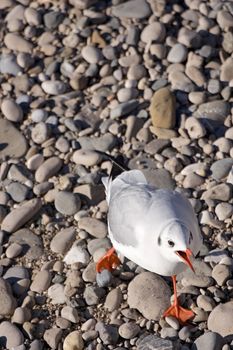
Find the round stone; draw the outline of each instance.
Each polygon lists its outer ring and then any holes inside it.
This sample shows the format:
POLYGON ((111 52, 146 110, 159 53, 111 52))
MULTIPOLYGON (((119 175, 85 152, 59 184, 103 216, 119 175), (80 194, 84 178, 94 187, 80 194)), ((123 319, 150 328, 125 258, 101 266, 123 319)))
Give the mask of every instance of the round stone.
POLYGON ((9 120, 13 122, 21 122, 23 119, 23 112, 20 106, 14 101, 10 99, 4 99, 1 105, 1 110, 4 116, 9 120))
POLYGON ((167 58, 168 61, 172 63, 181 63, 185 61, 187 57, 187 48, 183 45, 179 43, 178 43, 174 45, 169 52, 167 58))
POLYGON ((171 294, 170 289, 164 280, 159 276, 150 272, 143 272, 135 277, 130 283, 128 287, 128 303, 131 308, 135 308, 146 318, 150 320, 159 320, 164 311, 167 309, 170 303, 170 298, 171 294))
POLYGON ((9 349, 15 348, 23 344, 24 340, 24 337, 22 333, 17 327, 17 326, 13 324, 8 321, 3 321, 0 325, 0 345, 2 348, 9 349))
POLYGON ((137 335, 140 331, 140 328, 136 323, 132 322, 128 322, 123 324, 119 327, 119 334, 122 338, 127 339, 131 339, 137 336, 137 335))
POLYGON ((74 331, 70 333, 69 333, 66 337, 63 344, 63 350, 83 350, 84 348, 84 344, 81 333, 78 331, 74 331))
POLYGON ((82 56, 87 62, 91 64, 95 64, 99 62, 99 61, 103 59, 103 57, 101 51, 97 48, 93 46, 85 46, 82 50, 81 52, 82 56))
POLYGON ((79 197, 78 194, 65 191, 59 191, 55 196, 55 207, 61 214, 66 215, 73 215, 78 212, 81 206, 81 202, 79 197))
POLYGON ((102 155, 94 151, 89 150, 84 150, 80 149, 80 150, 75 151, 73 155, 73 160, 76 164, 81 165, 88 166, 93 166, 99 163, 102 159, 102 155))
POLYGON ((186 119, 185 123, 185 127, 188 132, 188 133, 192 140, 193 139, 198 139, 204 137, 206 133, 206 131, 204 127, 198 119, 194 117, 190 117, 186 119))
POLYGON ((52 81, 53 80, 49 81, 44 81, 41 86, 45 93, 49 94, 50 95, 60 95, 65 93, 67 89, 67 87, 65 83, 61 81, 56 80, 52 81))
POLYGON ((46 141, 49 137, 50 131, 48 124, 44 123, 45 122, 41 122, 37 124, 32 128, 31 135, 32 140, 37 144, 41 144, 46 141))
POLYGON ((216 306, 210 314, 207 323, 208 329, 219 334, 223 337, 225 337, 232 334, 233 332, 233 301, 228 301, 230 302, 222 303, 216 306))
POLYGON ((165 25, 159 22, 153 22, 145 27, 142 31, 141 36, 141 40, 145 43, 150 43, 154 41, 161 43, 164 41, 166 33, 165 25))

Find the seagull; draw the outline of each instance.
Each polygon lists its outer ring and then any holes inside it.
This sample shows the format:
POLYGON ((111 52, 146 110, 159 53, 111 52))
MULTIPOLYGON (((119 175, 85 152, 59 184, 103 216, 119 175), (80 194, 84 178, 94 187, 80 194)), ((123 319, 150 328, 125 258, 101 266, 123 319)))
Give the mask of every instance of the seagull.
POLYGON ((180 306, 177 295, 176 282, 176 275, 185 270, 187 266, 194 271, 191 259, 199 253, 202 243, 202 239, 197 219, 193 209, 188 199, 178 192, 167 189, 159 189, 149 184, 141 170, 130 170, 124 171, 114 179, 112 176, 102 178, 105 189, 108 206, 108 226, 109 236, 113 246, 97 263, 96 268, 98 273, 105 269, 111 271, 117 267, 120 263, 119 254, 126 257, 143 268, 152 272, 165 276, 172 276, 174 295, 174 301, 170 307, 164 312, 163 317, 172 316, 178 319, 181 324, 184 324, 195 316, 193 312, 180 306))

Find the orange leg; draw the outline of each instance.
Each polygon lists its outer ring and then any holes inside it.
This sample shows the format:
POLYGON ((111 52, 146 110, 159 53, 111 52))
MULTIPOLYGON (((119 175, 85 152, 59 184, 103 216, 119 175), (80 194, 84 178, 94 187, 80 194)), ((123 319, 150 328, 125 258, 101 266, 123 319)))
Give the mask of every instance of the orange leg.
POLYGON ((119 258, 118 257, 115 252, 115 248, 112 247, 97 263, 96 266, 96 270, 99 274, 102 270, 106 269, 110 271, 111 271, 114 269, 121 263, 119 258))
POLYGON ((172 305, 165 311, 163 315, 164 317, 168 316, 172 316, 178 319, 181 324, 184 324, 189 320, 193 318, 195 314, 194 315, 193 311, 183 308, 179 305, 179 302, 177 297, 176 280, 176 275, 172 276, 172 277, 174 292, 174 301, 172 305))

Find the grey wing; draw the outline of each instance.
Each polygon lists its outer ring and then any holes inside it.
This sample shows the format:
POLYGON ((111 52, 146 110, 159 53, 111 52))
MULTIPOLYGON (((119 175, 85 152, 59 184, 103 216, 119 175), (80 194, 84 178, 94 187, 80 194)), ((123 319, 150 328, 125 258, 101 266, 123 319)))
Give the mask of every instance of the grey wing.
POLYGON ((118 242, 125 245, 133 246, 137 246, 137 234, 136 236, 137 228, 145 212, 150 205, 151 197, 151 193, 145 190, 145 186, 128 186, 115 196, 111 200, 109 204, 108 222, 109 228, 114 239, 118 242))

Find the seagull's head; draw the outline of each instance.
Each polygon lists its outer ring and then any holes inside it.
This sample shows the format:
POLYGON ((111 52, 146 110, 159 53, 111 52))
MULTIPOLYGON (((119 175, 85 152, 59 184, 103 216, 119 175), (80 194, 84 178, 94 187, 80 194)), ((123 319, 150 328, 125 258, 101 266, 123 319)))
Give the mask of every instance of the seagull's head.
POLYGON ((164 228, 159 236, 158 240, 158 244, 161 250, 161 254, 175 263, 182 262, 194 271, 190 258, 193 254, 190 248, 191 243, 193 239, 192 233, 182 224, 176 221, 171 223, 164 227, 164 228))

